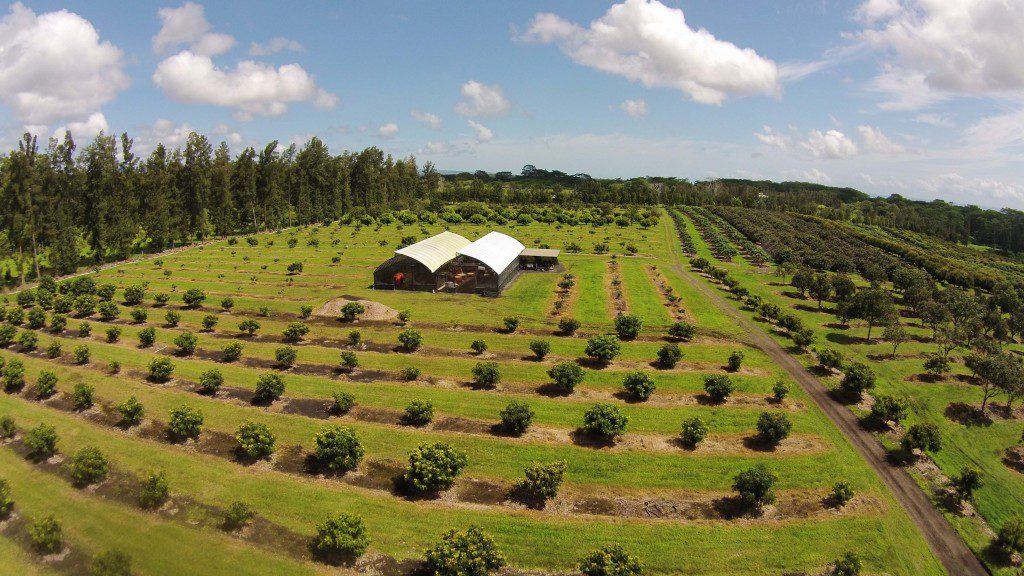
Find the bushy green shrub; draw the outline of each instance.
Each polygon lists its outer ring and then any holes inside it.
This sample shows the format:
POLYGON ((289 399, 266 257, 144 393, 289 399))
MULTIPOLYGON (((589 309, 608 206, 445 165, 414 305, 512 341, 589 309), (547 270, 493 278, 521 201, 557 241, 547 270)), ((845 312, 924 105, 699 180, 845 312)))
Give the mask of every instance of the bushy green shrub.
POLYGON ((93 561, 89 570, 89 576, 132 576, 131 558, 128 554, 117 550, 109 550, 97 556, 93 561))
POLYGON ((156 382, 165 382, 169 380, 174 370, 174 365, 170 358, 164 357, 159 357, 151 360, 148 365, 149 379, 156 382))
POLYGON ((485 576, 490 572, 502 568, 508 562, 491 537, 475 526, 471 526, 465 531, 450 530, 442 536, 441 540, 426 552, 426 571, 433 576, 485 576))
POLYGON ((203 413, 197 409, 187 405, 181 405, 171 410, 168 425, 169 432, 175 438, 180 440, 198 437, 201 431, 204 420, 203 413))
POLYGON ((619 355, 621 348, 620 340, 615 336, 602 334, 589 338, 585 350, 586 355, 597 360, 605 363, 609 362, 619 355))
POLYGON ((516 317, 504 317, 503 322, 504 328, 507 333, 511 333, 515 332, 518 328, 520 324, 520 319, 516 317))
POLYGON ((347 350, 343 350, 340 354, 340 366, 345 372, 350 372, 359 366, 359 359, 353 351, 347 350))
POLYGON ((708 375, 704 377, 704 389, 707 395, 715 402, 720 403, 725 401, 734 391, 734 385, 731 379, 726 375, 708 375))
POLYGON ((50 458, 56 451, 56 445, 58 438, 55 428, 51 425, 42 423, 31 430, 26 434, 23 443, 27 449, 30 456, 37 458, 50 458))
POLYGON ((563 391, 567 393, 572 393, 576 386, 582 382, 584 378, 584 371, 579 365, 574 362, 565 361, 557 364, 548 370, 547 373, 554 383, 563 391))
POLYGON ((407 405, 403 417, 403 421, 408 424, 418 426, 425 425, 431 422, 434 415, 434 411, 432 403, 427 401, 414 400, 407 405))
POLYGON ((350 561, 362 555, 371 542, 364 522, 358 515, 346 513, 330 515, 323 523, 317 525, 317 533, 310 545, 311 552, 319 559, 332 564, 350 561))
POLYGON ((336 391, 332 393, 333 401, 329 409, 330 413, 338 416, 346 414, 355 406, 355 398, 351 393, 340 391, 336 391))
POLYGON ((250 319, 246 319, 239 323, 238 327, 241 332, 246 334, 250 336, 254 335, 261 327, 257 321, 250 319))
POLYGON ((190 288, 182 295, 182 300, 188 307, 193 308, 200 306, 206 298, 205 292, 197 288, 190 288))
POLYGON ((58 378, 56 374, 51 371, 43 371, 38 376, 35 387, 35 393, 38 398, 48 398, 56 393, 56 389, 58 378))
POLYGON ((289 346, 283 346, 285 347, 280 347, 275 350, 275 359, 278 367, 285 369, 292 367, 296 361, 298 352, 296 348, 289 346))
POLYGON ((567 467, 565 461, 557 461, 545 464, 532 464, 524 470, 525 478, 516 484, 516 489, 524 493, 531 499, 541 502, 549 500, 555 497, 563 480, 567 467))
POLYGON ((563 335, 570 336, 574 335, 580 326, 580 322, 573 318, 564 317, 560 319, 558 325, 559 330, 563 335))
POLYGON ((786 414, 779 412, 762 412, 759 417, 757 424, 758 438, 762 443, 774 446, 778 444, 791 434, 792 424, 789 418, 786 414))
POLYGON ((76 452, 71 459, 69 469, 74 484, 80 487, 101 482, 106 478, 108 471, 108 460, 97 447, 84 447, 76 452))
POLYGON ((142 508, 147 509, 156 509, 163 505, 167 500, 169 496, 169 486, 166 475, 163 471, 152 471, 145 474, 140 480, 139 503, 142 508))
POLYGON ((276 437, 267 425, 263 423, 247 420, 238 429, 235 436, 241 453, 244 457, 254 460, 268 457, 275 451, 276 437))
POLYGON ((751 508, 759 508, 774 503, 775 497, 773 490, 774 485, 777 481, 777 477, 763 464, 758 464, 753 467, 738 474, 734 477, 733 489, 737 492, 742 503, 751 508))
POLYGON ((501 381, 501 375, 499 367, 496 362, 478 362, 472 369, 473 380, 475 386, 483 388, 493 388, 501 381))
POLYGON ((50 515, 36 521, 31 524, 28 529, 33 548, 38 552, 42 554, 52 554, 60 551, 63 546, 63 537, 61 525, 52 515, 50 515))
POLYGON ((255 513, 249 505, 241 501, 235 500, 225 509, 223 527, 229 531, 235 531, 244 527, 255 517, 255 513))
POLYGON ((123 426, 133 426, 141 422, 145 412, 143 405, 135 396, 131 396, 116 407, 121 417, 120 424, 123 426))
POLYGON ((707 437, 709 430, 708 424, 698 416, 685 419, 682 423, 682 428, 680 438, 681 442, 686 446, 690 448, 694 448, 707 437))
POLYGON ((901 441, 901 447, 906 453, 911 453, 915 450, 936 452, 940 450, 942 445, 940 429, 934 424, 928 423, 919 423, 909 427, 901 441))
POLYGON ((222 352, 222 357, 223 361, 229 363, 234 362, 241 358, 243 350, 243 345, 238 342, 230 342, 223 347, 222 352))
POLYGON ((202 329, 205 331, 211 331, 215 328, 219 321, 219 316, 212 314, 208 314, 203 317, 201 321, 202 329))
POLYGON ((585 411, 582 429, 586 434, 606 441, 610 441, 623 434, 628 423, 628 419, 615 405, 598 403, 594 405, 585 411))
POLYGON ((76 410, 85 410, 91 408, 94 403, 94 387, 88 384, 81 382, 75 384, 72 394, 72 399, 73 405, 76 410))
POLYGON ((691 324, 684 321, 679 321, 672 324, 668 329, 668 333, 671 337, 682 340, 690 340, 695 333, 695 327, 691 324))
POLYGON ((214 368, 204 371, 199 378, 199 391, 204 394, 215 394, 224 383, 224 378, 220 370, 214 368))
POLYGON ((422 336, 418 330, 408 328, 399 333, 398 339, 403 349, 408 352, 412 352, 418 349, 422 343, 422 336))
POLYGON ((527 430, 533 419, 535 414, 531 407, 526 403, 521 401, 511 400, 500 413, 502 427, 506 432, 515 436, 520 436, 527 430))
POLYGON ((657 353, 657 364, 664 369, 673 369, 681 360, 683 355, 682 351, 678 345, 665 343, 661 346, 657 353))
POLYGON ((175 327, 179 324, 181 317, 180 313, 174 310, 168 310, 165 315, 165 321, 167 326, 171 327, 175 327))
POLYGON ((848 482, 840 481, 833 485, 829 498, 835 507, 842 507, 852 499, 854 495, 854 491, 852 487, 848 482))
POLYGON ((640 371, 635 371, 627 374, 624 378, 622 384, 624 390, 629 398, 636 401, 647 401, 651 396, 656 388, 653 378, 647 373, 640 371))
POLYGON ((175 337, 173 342, 178 349, 178 353, 181 355, 193 355, 196 349, 198 342, 198 338, 191 332, 185 331, 175 337))
POLYGON ((106 331, 106 336, 107 342, 112 343, 119 341, 121 336, 122 332, 121 328, 117 326, 111 326, 106 331))
POLYGON ((278 400, 285 390, 285 385, 284 381, 280 375, 271 373, 266 373, 259 376, 256 385, 253 401, 257 403, 269 403, 278 400))
POLYGON ((424 493, 438 492, 450 488, 459 474, 468 463, 465 453, 445 443, 421 444, 410 456, 408 467, 403 477, 405 486, 413 492, 424 493))
POLYGON ((365 451, 354 430, 347 426, 329 425, 320 429, 314 439, 313 452, 317 462, 321 468, 334 472, 344 472, 354 469, 364 456, 365 451))
POLYGON ((607 546, 595 551, 580 561, 578 569, 585 576, 640 576, 642 572, 642 566, 637 558, 627 553, 621 545, 615 544, 607 546))
POLYGON ((361 315, 365 313, 365 306, 359 302, 351 301, 353 302, 348 302, 340 309, 341 319, 346 322, 353 322, 361 315))

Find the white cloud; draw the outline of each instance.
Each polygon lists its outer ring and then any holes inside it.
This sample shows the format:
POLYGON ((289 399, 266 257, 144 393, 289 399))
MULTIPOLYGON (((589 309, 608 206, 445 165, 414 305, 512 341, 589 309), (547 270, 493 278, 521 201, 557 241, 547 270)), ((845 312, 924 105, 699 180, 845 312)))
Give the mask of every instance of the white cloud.
POLYGON ((502 88, 498 85, 488 85, 472 80, 462 85, 460 90, 462 98, 455 106, 455 112, 465 116, 492 116, 499 115, 508 110, 510 104, 504 95, 502 88))
POLYGON ((416 110, 412 110, 410 113, 412 118, 417 122, 436 130, 442 126, 442 120, 438 115, 431 113, 427 113, 416 110))
POLYGON ((962 131, 967 150, 977 157, 990 154, 1012 148, 1019 148, 1024 152, 1024 108, 1012 112, 990 116, 981 119, 962 131))
POLYGON ((825 132, 817 130, 812 130, 807 134, 807 139, 800 143, 800 146, 809 152, 816 158, 824 158, 835 159, 852 157, 859 153, 859 148, 849 137, 839 130, 832 129, 825 132))
POLYGON ((210 56, 221 54, 231 49, 235 44, 235 39, 230 35, 210 32, 212 27, 205 17, 205 11, 202 5, 190 1, 177 8, 160 8, 158 14, 162 23, 161 28, 152 41, 154 53, 163 53, 182 45, 186 45, 195 53, 210 56))
POLYGON ((397 124, 393 123, 387 123, 378 127, 378 132, 379 136, 386 139, 390 139, 396 137, 399 131, 399 128, 397 124))
POLYGON ((757 139, 764 144, 784 150, 788 150, 792 143, 792 138, 788 135, 781 133, 766 125, 762 127, 762 132, 754 134, 757 139))
POLYGON ((828 184, 832 182, 831 176, 817 168, 812 168, 808 170, 786 170, 782 172, 783 176, 800 181, 817 183, 822 184, 828 184))
POLYGON ((873 152, 883 154, 898 154, 906 151, 906 147, 889 139, 880 128, 871 126, 862 125, 857 128, 860 135, 864 148, 868 152, 873 152))
POLYGON ((184 103, 209 104, 234 108, 238 120, 250 120, 254 115, 267 116, 278 116, 287 111, 287 104, 293 102, 311 102, 319 108, 332 108, 337 105, 338 100, 336 96, 317 86, 313 77, 297 64, 282 65, 276 68, 264 63, 248 60, 240 61, 234 69, 223 69, 215 65, 209 57, 185 50, 160 62, 153 76, 153 81, 173 100, 184 103))
POLYGON ((57 120, 85 121, 130 84, 123 70, 122 51, 108 41, 102 41, 92 24, 80 16, 65 10, 37 14, 22 4, 16 2, 0 22, 0 101, 12 109, 15 117, 26 124, 47 124, 57 120))
POLYGON ((477 142, 485 142, 493 139, 493 132, 485 126, 472 120, 468 120, 469 125, 475 132, 477 142))
POLYGON ((682 10, 667 7, 656 0, 626 0, 612 6, 602 17, 592 22, 585 28, 550 13, 538 13, 519 40, 548 44, 555 43, 576 63, 621 76, 649 87, 669 87, 679 90, 697 102, 708 104, 721 104, 729 95, 777 95, 781 92, 779 70, 774 62, 759 55, 753 50, 740 48, 729 42, 720 40, 703 28, 695 30, 688 25, 682 10))
POLYGON ((189 134, 196 130, 187 123, 177 124, 168 119, 158 119, 151 125, 140 128, 134 131, 134 151, 140 155, 146 155, 156 148, 157 144, 162 144, 170 150, 184 145, 189 134))
POLYGON ((646 116, 647 112, 647 103, 642 99, 628 99, 620 104, 620 109, 629 116, 635 118, 642 118, 646 116))
POLYGON ((279 36, 273 38, 265 43, 251 42, 249 50, 249 54, 255 56, 262 56, 286 51, 297 52, 302 52, 306 49, 298 41, 279 36))
POLYGON ((230 145, 237 146, 243 142, 243 137, 229 125, 222 123, 216 125, 211 132, 211 135, 224 141, 230 145))
POLYGON ((934 177, 922 179, 920 184, 923 189, 937 196, 952 196, 964 199, 980 200, 985 204, 997 203, 1005 205, 1010 201, 1018 203, 1024 202, 1024 187, 1019 184, 990 178, 975 178, 967 177, 955 172, 951 172, 934 177))
POLYGON ((955 122, 948 116, 934 113, 921 113, 923 114, 918 114, 912 119, 916 122, 930 125, 938 127, 951 128, 955 126, 955 122))
POLYGON ((875 80, 874 88, 893 95, 894 100, 888 103, 890 108, 907 109, 925 106, 950 95, 999 95, 1024 90, 1024 33, 1024 0, 906 0, 902 2, 872 0, 863 4, 857 13, 869 26, 855 36, 866 45, 892 55, 894 59, 875 80))
POLYGON ((109 126, 104 114, 101 112, 95 112, 89 116, 86 120, 79 122, 70 122, 54 130, 53 135, 54 138, 63 139, 66 131, 70 131, 72 135, 76 140, 81 141, 92 139, 101 132, 109 132, 109 126))

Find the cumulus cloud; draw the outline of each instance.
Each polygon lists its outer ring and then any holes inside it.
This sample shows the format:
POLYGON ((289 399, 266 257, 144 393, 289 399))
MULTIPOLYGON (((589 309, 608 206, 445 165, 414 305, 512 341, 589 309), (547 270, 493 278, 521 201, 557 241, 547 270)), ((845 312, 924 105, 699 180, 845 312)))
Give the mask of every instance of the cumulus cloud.
POLYGON ((211 132, 211 135, 224 141, 230 145, 237 146, 243 142, 243 138, 240 133, 227 124, 221 123, 215 126, 211 132))
POLYGON ((67 131, 70 131, 73 137, 77 140, 81 141, 93 138, 101 132, 109 132, 109 126, 107 120, 102 112, 95 112, 83 121, 70 122, 54 130, 53 135, 54 138, 63 139, 67 131))
POLYGON ((985 117, 964 129, 963 134, 964 143, 973 155, 986 155, 1008 149, 1014 148, 1024 151, 1024 108, 1012 112, 985 117))
POLYGON ((800 142, 800 146, 816 158, 838 159, 851 157, 859 153, 859 148, 849 137, 839 130, 832 129, 825 132, 817 130, 810 130, 805 141, 800 142))
POLYGON ((472 120, 468 120, 469 126, 474 130, 476 139, 479 142, 485 142, 493 139, 493 132, 485 126, 472 120))
POLYGON ((642 118, 646 116, 647 112, 647 103, 642 99, 628 99, 620 104, 620 109, 629 116, 635 118, 642 118))
POLYGON ((232 69, 219 68, 209 57, 186 50, 161 61, 153 75, 153 80, 173 100, 184 103, 209 104, 234 108, 238 120, 247 120, 255 116, 278 116, 286 112, 288 103, 295 102, 312 102, 317 108, 328 109, 337 105, 338 97, 318 87, 313 77, 297 64, 282 65, 276 68, 268 64, 249 60, 241 61, 232 69))
POLYGON ((498 85, 488 85, 472 80, 463 84, 460 90, 462 98, 455 106, 455 112, 465 116, 495 116, 506 112, 511 105, 504 95, 502 88, 498 85))
POLYGON ((771 127, 766 125, 762 127, 762 131, 754 134, 757 139, 764 144, 784 150, 787 150, 791 147, 792 139, 789 135, 776 131, 771 127))
POLYGON ((388 139, 394 138, 399 133, 399 126, 395 123, 387 123, 378 127, 378 135, 383 138, 388 139))
POLYGON ((880 128, 871 126, 862 125, 857 128, 866 151, 884 154, 895 154, 904 152, 907 149, 902 145, 891 140, 884 134, 880 128))
POLYGON ((279 36, 273 38, 265 43, 251 42, 249 50, 249 54, 255 56, 262 56, 286 51, 295 52, 304 52, 304 47, 298 41, 279 36))
POLYGON ((442 120, 438 115, 431 113, 427 113, 416 110, 412 110, 410 113, 412 118, 417 122, 433 129, 439 129, 442 125, 442 120))
POLYGON ((205 17, 205 11, 202 5, 192 2, 187 2, 177 8, 162 8, 157 11, 162 24, 158 34, 152 39, 153 49, 156 53, 163 53, 185 44, 195 53, 210 56, 221 54, 231 49, 235 44, 235 39, 230 35, 211 32, 212 27, 205 17))
POLYGON ((759 55, 754 51, 717 38, 704 28, 694 29, 689 26, 682 10, 668 7, 655 0, 626 0, 612 6, 603 16, 584 27, 550 13, 540 13, 535 16, 526 32, 518 37, 522 41, 556 45, 577 64, 621 76, 649 87, 669 87, 679 90, 697 102, 720 105, 729 95, 778 95, 781 89, 779 69, 774 62, 759 55))
POLYGON ((1024 35, 1024 0, 906 0, 902 2, 871 0, 861 5, 856 15, 869 25, 855 36, 865 45, 891 55, 893 59, 873 84, 874 89, 890 94, 889 108, 898 109, 919 108, 953 95, 996 95, 1024 90, 1024 35))
POLYGON ((116 98, 117 94, 129 85, 129 80, 123 69, 123 52, 108 41, 102 41, 91 23, 77 14, 64 10, 37 14, 22 4, 15 2, 0 22, 0 100, 12 110, 15 117, 27 124, 41 125, 60 120, 79 122, 83 128, 91 121, 96 125, 94 115, 100 107, 116 98))

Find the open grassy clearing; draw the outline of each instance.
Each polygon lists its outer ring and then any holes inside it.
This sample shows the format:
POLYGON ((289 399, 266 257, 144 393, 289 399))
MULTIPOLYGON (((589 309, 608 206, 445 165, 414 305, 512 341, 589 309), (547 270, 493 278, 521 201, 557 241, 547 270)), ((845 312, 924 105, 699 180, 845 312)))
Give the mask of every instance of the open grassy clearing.
MULTIPOLYGON (((29 386, 23 394, 0 396, 0 414, 12 414, 23 430, 45 421, 58 427, 61 454, 95 444, 123 471, 166 470, 173 491, 215 508, 244 499, 265 519, 306 537, 327 511, 359 512, 373 536, 372 553, 414 560, 446 529, 477 524, 494 535, 516 569, 565 570, 587 552, 609 542, 623 543, 653 573, 747 574, 821 569, 848 550, 860 553, 870 570, 895 574, 939 574, 941 570, 910 523, 857 454, 798 388, 780 405, 767 401, 782 372, 762 353, 742 343, 742 333, 671 270, 678 257, 671 223, 665 216, 655 228, 531 225, 504 230, 530 245, 607 244, 618 263, 628 309, 644 322, 639 339, 621 344, 623 353, 604 368, 585 359, 587 336, 613 330, 605 287, 611 254, 562 254, 567 272, 575 276, 577 294, 562 315, 583 322, 577 337, 560 336, 551 311, 561 273, 525 273, 499 298, 368 290, 371 269, 395 248, 377 241, 441 228, 388 225, 378 230, 335 225, 296 231, 296 247, 288 248, 289 232, 257 235, 257 246, 222 242, 155 261, 132 264, 97 274, 97 283, 116 283, 118 303, 126 286, 147 281, 146 323, 130 324, 126 305, 112 324, 91 316, 92 336, 76 336, 79 320, 71 319, 63 335, 40 334, 40 350, 53 339, 63 343, 59 361, 12 346, 2 357, 24 361, 29 386), (467 453, 469 463, 454 489, 435 500, 421 500, 358 484, 361 476, 378 469, 400 470, 411 450, 428 441, 445 441, 467 453), (423 334, 424 346, 412 354, 392 350, 403 327, 396 323, 308 318, 310 331, 296 347, 299 363, 289 371, 273 367, 281 333, 305 305, 316 307, 338 296, 365 298, 411 313, 408 325, 423 334), (78 414, 60 408, 76 382, 91 384, 98 404, 111 406, 134 394, 146 407, 148 420, 166 422, 170 410, 184 403, 202 410, 205 417, 199 443, 171 444, 149 434, 147 424, 125 431, 105 423, 99 410, 78 414), (352 393, 357 405, 351 414, 328 420, 353 427, 367 451, 361 468, 341 479, 322 478, 288 467, 286 456, 308 450, 317 431, 328 422, 326 406, 333 391, 352 393), (728 498, 735 473, 761 462, 777 475, 780 505, 748 518, 661 517, 660 506, 728 498), (547 510, 532 510, 477 493, 482 485, 508 489, 530 464, 559 460, 568 463, 562 494, 547 510), (652 366, 671 319, 648 267, 657 267, 698 329, 692 341, 679 343, 684 360, 671 371, 652 366), (251 418, 268 424, 277 436, 278 453, 267 463, 245 466, 213 446, 251 418), (573 440, 586 408, 599 401, 611 403, 630 419, 627 431, 613 448, 573 440), (794 435, 775 451, 745 446, 762 411, 786 412, 794 435), (727 356, 738 349, 745 355, 733 398, 718 406, 701 399, 704 375, 723 374, 727 356), (510 399, 524 400, 533 408, 535 433, 517 439, 487 431, 510 399), (144 377, 149 360, 172 353, 174 338, 187 330, 196 333, 198 350, 193 356, 171 356, 175 369, 172 382, 157 385, 144 377), (252 405, 234 391, 252 391, 261 373, 281 373, 287 385, 283 398, 267 407, 252 405), (652 375, 658 388, 649 402, 636 404, 615 396, 626 373, 640 368, 652 375), (547 370, 561 361, 583 364, 586 378, 571 395, 551 394, 547 370), (677 436, 683 419, 699 415, 710 427, 707 447, 690 450, 664 442, 677 436), (641 507, 634 515, 564 507, 608 492, 641 507), (435 409, 434 423, 420 427, 400 425, 395 419, 411 400, 430 400, 435 409), (850 483, 862 505, 836 510, 820 504, 838 477, 850 483), (477 390, 468 384, 479 361, 496 361, 503 379, 494 390, 477 390), (29 390, 44 369, 58 374, 58 396, 41 404, 29 390), (192 384, 213 367, 222 372, 225 388, 213 397, 194 393, 192 384), (208 296, 202 309, 181 309, 181 294, 198 287, 208 296), (244 343, 242 361, 219 362, 220 348, 234 340, 244 343), (356 352, 360 365, 351 373, 335 372, 342 349, 356 352), (529 343, 539 337, 552 344, 544 361, 532 360, 529 343), (85 342, 92 353, 88 366, 71 365, 72 349, 85 342), (138 348, 137 334, 144 326, 157 328, 153 348, 138 348), (256 337, 239 336, 236 325, 247 318, 261 323, 256 337), (520 328, 509 335, 498 330, 507 315, 521 318, 520 328), (119 343, 105 342, 104 331, 115 324, 122 329, 119 343), (408 383, 399 376, 403 368, 419 367, 422 376, 408 383), (167 306, 152 306, 152 296, 161 291, 172 296, 167 306), (811 450, 787 450, 789 440, 812 441, 811 450), (200 330, 207 313, 220 319, 211 333, 200 330), (474 340, 485 340, 489 350, 477 356, 468 349, 474 340), (181 314, 177 328, 163 325, 168 309, 181 314), (235 299, 231 313, 216 312, 224 296, 235 299), (361 331, 361 346, 346 344, 351 330, 361 331), (302 261, 302 274, 287 275, 287 264, 302 261), (318 413, 300 410, 311 401, 322 403, 318 413), (106 365, 118 361, 121 374, 109 375, 106 365), (622 256, 629 245, 640 255, 622 256)), ((105 517, 140 515, 129 507, 71 487, 46 474, 47 495, 54 506, 71 499, 105 517)), ((116 533, 85 537, 76 531, 68 538, 91 553, 117 541, 116 533)), ((141 573, 157 573, 158 550, 130 549, 141 573)), ((19 470, 34 466, 0 448, 0 460, 19 470)), ((452 228, 473 239, 488 229, 469 225, 452 228)), ((308 570, 318 570, 316 563, 280 558, 308 570)))
MULTIPOLYGON (((937 425, 942 435, 942 449, 928 455, 942 473, 937 476, 927 461, 912 467, 911 471, 969 545, 997 574, 1015 573, 990 547, 994 531, 1012 517, 1024 514, 1024 484, 1021 474, 1003 463, 1006 449, 1019 443, 1022 432, 1021 419, 995 416, 981 425, 962 418, 958 415, 980 405, 982 392, 963 363, 964 351, 953 352, 951 369, 940 378, 927 374, 925 363, 936 350, 932 329, 925 326, 896 298, 909 340, 899 345, 894 357, 892 343, 882 338, 882 327, 876 326, 872 333, 872 341, 867 341, 868 327, 864 321, 853 320, 845 327, 835 316, 835 303, 826 302, 820 311, 812 299, 803 297, 782 278, 756 270, 745 263, 714 260, 714 251, 700 238, 696 238, 698 255, 715 261, 753 295, 777 304, 812 327, 817 337, 815 348, 829 347, 841 351, 849 361, 867 363, 878 376, 874 394, 907 399, 911 411, 902 426, 894 430, 880 432, 879 437, 886 446, 897 452, 902 431, 918 422, 937 425), (984 483, 975 494, 973 506, 988 524, 947 506, 943 499, 947 480, 969 467, 982 471, 984 483)), ((819 363, 813 354, 802 353, 793 346, 783 330, 768 329, 772 336, 798 354, 805 366, 814 367, 819 363)), ((951 245, 932 239, 919 238, 922 248, 934 248, 947 255, 954 250, 951 245)), ((830 387, 838 387, 841 374, 833 373, 821 376, 830 387)), ((1005 348, 1018 354, 1024 351, 1021 343, 1010 343, 1005 348)), ((868 414, 867 405, 855 405, 850 408, 864 417, 868 414)), ((859 276, 853 276, 857 286, 864 287, 871 283, 859 276)), ((744 309, 759 322, 766 322, 749 308, 744 309)), ((914 234, 900 233, 905 241, 914 234)), ((876 229, 870 233, 881 235, 883 231, 876 229)))

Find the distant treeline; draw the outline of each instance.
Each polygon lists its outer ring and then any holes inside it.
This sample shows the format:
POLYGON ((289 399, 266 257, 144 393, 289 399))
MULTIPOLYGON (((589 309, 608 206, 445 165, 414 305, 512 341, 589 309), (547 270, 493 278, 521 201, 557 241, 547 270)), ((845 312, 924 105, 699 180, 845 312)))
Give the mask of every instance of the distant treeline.
POLYGON ((908 229, 956 242, 981 244, 1016 253, 1024 252, 1024 212, 1012 209, 993 210, 972 206, 961 206, 940 200, 916 201, 893 195, 886 198, 872 197, 858 190, 803 182, 780 182, 725 179, 692 182, 684 179, 661 177, 650 177, 625 180, 594 179, 588 175, 545 170, 528 165, 518 174, 499 172, 492 175, 481 171, 444 176, 454 186, 447 188, 447 193, 454 201, 475 198, 497 201, 513 198, 517 201, 603 202, 652 204, 727 205, 797 212, 850 222, 908 229))
POLYGON ((234 153, 223 142, 216 146, 202 134, 190 133, 182 147, 171 149, 160 143, 144 157, 136 153, 131 137, 100 135, 80 148, 69 133, 63 138, 40 142, 27 133, 16 148, 0 158, 0 260, 14 261, 15 276, 38 275, 43 267, 62 275, 87 264, 122 258, 143 251, 155 251, 212 236, 336 220, 342 216, 376 215, 406 209, 439 211, 446 203, 472 201, 516 205, 552 205, 573 208, 589 205, 724 204, 797 211, 832 218, 906 228, 961 242, 971 241, 1015 252, 1024 251, 1024 214, 1015 210, 992 211, 940 202, 914 202, 897 197, 871 198, 857 190, 794 182, 777 183, 734 180, 691 182, 685 179, 650 177, 621 180, 601 179, 526 166, 517 174, 476 172, 442 176, 429 161, 420 167, 414 157, 396 159, 374 147, 332 156, 324 142, 314 137, 302 146, 281 146, 276 140, 259 149, 248 147, 234 153))

